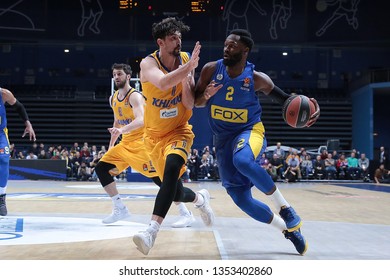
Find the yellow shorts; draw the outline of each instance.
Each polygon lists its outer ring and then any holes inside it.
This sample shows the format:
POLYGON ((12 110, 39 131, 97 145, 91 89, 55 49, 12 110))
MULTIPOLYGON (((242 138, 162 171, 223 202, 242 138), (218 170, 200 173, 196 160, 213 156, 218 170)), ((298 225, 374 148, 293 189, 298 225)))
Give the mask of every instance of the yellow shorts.
POLYGON ((151 178, 157 176, 156 170, 155 170, 151 160, 145 147, 143 139, 130 142, 121 142, 116 145, 110 149, 105 153, 101 159, 101 161, 115 165, 117 169, 111 170, 110 174, 114 176, 119 174, 130 166, 133 169, 139 172, 146 177, 151 178))
MULTIPOLYGON (((176 129, 163 137, 154 137, 149 135, 145 135, 145 144, 146 148, 149 152, 150 158, 153 163, 159 177, 162 181, 167 156, 171 154, 176 154, 182 157, 186 164, 193 142, 195 136, 192 131, 192 126, 188 125, 176 129)), ((186 167, 184 164, 180 172, 180 178, 185 171, 186 171, 186 167)))

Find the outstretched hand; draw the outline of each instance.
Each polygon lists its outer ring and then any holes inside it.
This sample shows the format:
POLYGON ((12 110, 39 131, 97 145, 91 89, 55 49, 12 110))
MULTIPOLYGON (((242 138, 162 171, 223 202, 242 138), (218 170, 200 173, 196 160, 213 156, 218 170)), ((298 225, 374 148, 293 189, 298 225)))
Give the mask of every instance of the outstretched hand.
POLYGON ((197 68, 199 63, 200 55, 199 57, 200 53, 201 45, 199 41, 197 41, 192 52, 192 54, 190 59, 188 63, 191 65, 191 71, 197 68))
POLYGON ((223 86, 223 84, 217 84, 213 79, 207 86, 204 92, 204 97, 207 101, 209 99, 217 93, 219 89, 221 89, 223 86))
POLYGON ((310 100, 314 103, 316 111, 315 109, 315 111, 310 117, 309 121, 306 125, 306 127, 310 127, 311 126, 316 122, 320 115, 320 108, 318 103, 315 98, 310 98, 310 100))
POLYGON ((113 128, 108 128, 108 130, 111 134, 111 135, 115 136, 119 136, 123 133, 122 132, 121 128, 111 127, 113 128))
POLYGON ((28 124, 27 122, 23 135, 22 136, 23 139, 28 133, 29 135, 29 139, 30 141, 34 141, 34 142, 36 141, 36 137, 35 132, 31 124, 27 120, 28 124))

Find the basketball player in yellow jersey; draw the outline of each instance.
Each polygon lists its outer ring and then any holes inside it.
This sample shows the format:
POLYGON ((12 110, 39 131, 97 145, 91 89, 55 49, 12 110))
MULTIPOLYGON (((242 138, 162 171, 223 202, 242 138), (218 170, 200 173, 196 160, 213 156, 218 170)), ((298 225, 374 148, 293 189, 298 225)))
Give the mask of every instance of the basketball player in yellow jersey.
POLYGON ((182 184, 179 178, 185 171, 185 166, 193 141, 194 135, 192 131, 192 127, 188 122, 191 116, 194 105, 194 71, 198 64, 201 45, 197 41, 191 56, 187 53, 181 51, 181 39, 182 33, 188 31, 189 27, 182 22, 173 18, 165 18, 161 22, 153 24, 152 33, 159 49, 142 60, 140 66, 140 77, 143 93, 146 97, 145 120, 145 145, 149 152, 151 159, 162 182, 161 186, 156 198, 150 225, 146 230, 134 235, 133 240, 137 247, 143 254, 147 255, 154 244, 159 229, 173 201, 193 202, 200 211, 203 222, 208 226, 212 226, 214 215, 209 203, 209 193, 205 190, 201 190, 197 193, 184 191, 182 184))
MULTIPOLYGON (((108 195, 112 198, 113 206, 113 210, 111 215, 101 221, 106 224, 110 224, 125 218, 129 217, 129 210, 123 203, 118 192, 113 176, 117 175, 130 166, 145 176, 151 178, 159 187, 162 183, 158 177, 145 148, 143 139, 144 123, 144 107, 145 103, 143 95, 130 86, 131 68, 128 64, 115 64, 112 66, 113 78, 118 89, 110 98, 110 102, 114 115, 114 123, 112 128, 109 128, 111 135, 108 151, 100 160, 95 168, 97 176, 108 195), (118 138, 122 133, 122 140, 116 145, 115 145, 118 138)), ((179 203, 179 211, 182 216, 180 220, 172 225, 174 227, 183 227, 190 226, 194 220, 192 214, 186 207, 184 203, 179 203)))

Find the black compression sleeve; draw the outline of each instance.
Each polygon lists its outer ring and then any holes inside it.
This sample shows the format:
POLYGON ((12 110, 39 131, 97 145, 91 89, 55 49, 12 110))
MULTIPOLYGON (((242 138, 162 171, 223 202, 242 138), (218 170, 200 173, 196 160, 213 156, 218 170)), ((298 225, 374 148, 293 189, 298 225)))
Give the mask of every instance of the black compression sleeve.
POLYGON ((11 105, 11 107, 13 107, 19 115, 22 120, 25 121, 29 120, 29 118, 25 109, 25 108, 22 103, 21 103, 17 100, 15 104, 11 105))
POLYGON ((283 90, 276 86, 274 86, 274 87, 270 93, 268 95, 271 99, 277 102, 282 105, 283 105, 286 100, 291 96, 283 91, 283 90))

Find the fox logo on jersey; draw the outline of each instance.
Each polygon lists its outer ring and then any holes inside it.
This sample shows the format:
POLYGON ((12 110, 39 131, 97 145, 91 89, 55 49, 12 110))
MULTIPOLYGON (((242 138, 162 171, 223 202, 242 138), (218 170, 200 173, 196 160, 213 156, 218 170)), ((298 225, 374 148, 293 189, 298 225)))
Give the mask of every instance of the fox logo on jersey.
POLYGON ((235 109, 222 107, 220 106, 212 105, 211 108, 211 117, 218 120, 235 123, 246 123, 248 120, 248 110, 244 109, 235 109))

